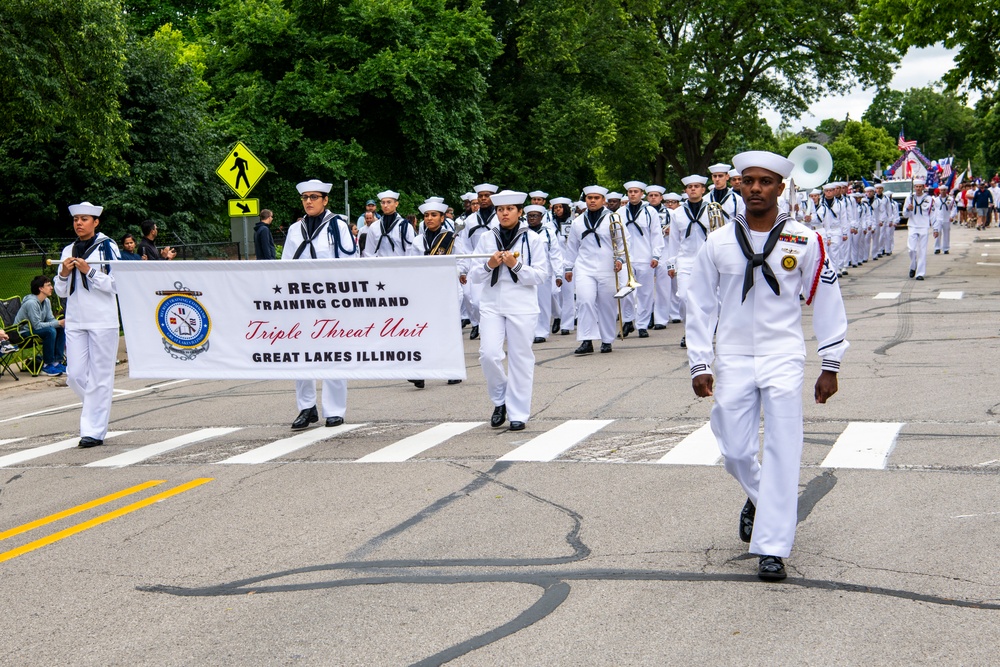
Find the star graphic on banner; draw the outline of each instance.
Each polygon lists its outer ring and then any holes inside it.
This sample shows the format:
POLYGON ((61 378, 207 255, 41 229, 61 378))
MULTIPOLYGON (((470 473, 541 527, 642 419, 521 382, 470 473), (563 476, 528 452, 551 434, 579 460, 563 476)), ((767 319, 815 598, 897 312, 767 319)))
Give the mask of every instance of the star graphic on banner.
POLYGON ((274 291, 274 293, 281 293, 281 289, 282 289, 279 285, 275 285, 273 289, 274 291))
POLYGON ((384 283, 379 282, 377 285, 376 285, 379 291, 384 291, 385 287, 384 283))

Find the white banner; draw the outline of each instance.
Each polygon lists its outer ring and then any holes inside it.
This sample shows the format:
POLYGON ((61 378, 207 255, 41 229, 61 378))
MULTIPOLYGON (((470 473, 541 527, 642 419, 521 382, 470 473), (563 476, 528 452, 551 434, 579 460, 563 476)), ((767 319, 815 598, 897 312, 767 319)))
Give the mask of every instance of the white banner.
POLYGON ((465 379, 466 373, 459 310, 456 259, 444 257, 403 257, 376 259, 274 261, 134 261, 113 263, 128 353, 130 376, 136 378, 270 379, 465 379))

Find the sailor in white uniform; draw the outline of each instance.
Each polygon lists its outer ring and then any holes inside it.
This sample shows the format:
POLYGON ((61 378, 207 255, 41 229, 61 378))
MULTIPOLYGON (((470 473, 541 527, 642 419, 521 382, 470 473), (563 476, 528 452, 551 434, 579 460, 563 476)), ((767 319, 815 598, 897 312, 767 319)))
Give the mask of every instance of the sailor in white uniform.
POLYGON ((934 254, 939 254, 943 251, 944 255, 950 253, 950 228, 955 215, 955 209, 954 200, 948 195, 947 186, 942 186, 939 193, 935 198, 935 213, 933 223, 935 241, 934 246, 934 254))
MULTIPOLYGON (((571 286, 563 283, 558 292, 558 307, 554 312, 555 316, 553 320, 551 332, 563 335, 569 335, 575 328, 575 293, 571 286)), ((558 197, 551 200, 551 219, 560 247, 561 254, 565 258, 567 237, 575 215, 571 199, 563 197, 558 197)), ((557 276, 562 280, 563 265, 555 268, 557 276)))
POLYGON ((399 192, 389 190, 378 193, 382 215, 380 219, 369 228, 363 254, 366 257, 380 257, 403 256, 408 255, 408 248, 413 244, 415 232, 411 224, 397 212, 399 200, 399 192))
MULTIPOLYGON (((473 254, 480 236, 498 223, 490 196, 498 191, 498 187, 488 182, 475 186, 478 207, 476 211, 467 218, 464 229, 458 238, 456 250, 458 254, 473 254)), ((478 260, 461 259, 459 263, 460 279, 463 289, 465 309, 471 322, 470 340, 479 339, 480 312, 479 308, 480 296, 483 288, 482 284, 468 280, 467 275, 470 269, 478 260)))
MULTIPOLYGON (((660 267, 666 267, 666 274, 669 279, 670 288, 669 322, 674 323, 681 323, 683 319, 683 303, 677 293, 678 292, 676 275, 670 273, 669 267, 665 262, 661 262, 657 270, 659 275, 660 267)), ((673 222, 674 212, 684 203, 684 197, 674 191, 664 194, 664 205, 667 209, 665 245, 665 250, 669 255, 670 230, 673 222)), ((661 328, 665 328, 667 320, 664 320, 661 328)), ((661 326, 658 320, 657 325, 661 326)))
MULTIPOLYGON (((326 209, 332 184, 314 179, 297 184, 305 215, 289 227, 282 253, 281 260, 286 261, 306 259, 356 258, 359 252, 346 221, 326 209)), ((331 427, 343 424, 347 406, 347 380, 322 380, 322 403, 326 426, 331 427)), ((301 430, 320 420, 316 405, 316 390, 315 379, 295 381, 296 401, 299 413, 291 426, 292 430, 301 430)), ((373 246, 373 237, 369 234, 368 248, 373 246)))
POLYGON ((665 256, 667 252, 671 217, 669 208, 664 200, 665 187, 657 185, 649 185, 645 188, 647 204, 658 214, 663 247, 661 251, 661 259, 654 270, 653 328, 657 330, 665 329, 668 322, 672 319, 671 312, 671 307, 676 298, 676 289, 671 287, 673 281, 668 272, 668 264, 665 256))
POLYGON ((545 257, 533 257, 533 261, 548 275, 548 279, 541 282, 536 286, 539 310, 533 343, 537 344, 546 342, 552 320, 553 293, 557 296, 563 284, 562 271, 564 264, 560 241, 555 231, 543 222, 546 211, 544 206, 533 204, 523 208, 530 235, 537 235, 542 239, 545 250, 545 257))
POLYGON ((481 339, 479 356, 494 411, 490 422, 492 427, 499 428, 509 418, 511 431, 523 430, 530 416, 534 363, 534 355, 531 346, 539 312, 537 286, 550 278, 544 268, 549 260, 542 236, 530 231, 520 218, 527 195, 523 192, 502 191, 492 196, 498 221, 497 226, 479 235, 474 254, 490 254, 489 260, 474 259, 468 274, 469 280, 483 286, 480 304, 481 319, 480 323, 481 339), (503 367, 505 341, 507 346, 507 371, 503 367))
POLYGON ((908 219, 907 228, 908 232, 907 243, 910 260, 909 277, 918 280, 924 280, 926 269, 926 260, 928 241, 932 218, 935 213, 935 208, 933 198, 925 193, 925 183, 917 182, 913 184, 914 193, 907 196, 903 206, 902 216, 908 219))
POLYGON ((816 233, 778 211, 777 202, 793 163, 781 156, 761 150, 737 154, 733 161, 742 174, 741 190, 747 207, 746 215, 712 233, 697 257, 691 277, 686 328, 693 389, 698 397, 715 396, 710 423, 723 455, 726 470, 738 480, 748 497, 740 516, 738 535, 759 558, 758 577, 776 581, 786 577, 783 559, 790 554, 795 534, 803 432, 802 394, 806 348, 803 336, 801 294, 813 308, 813 321, 822 369, 814 390, 816 403, 825 403, 837 390, 837 373, 848 344, 846 340, 847 320, 836 274, 816 233), (758 458, 761 410, 764 416, 763 462, 758 458))
POLYGON ((629 232, 629 258, 634 275, 639 285, 633 293, 622 299, 623 327, 622 334, 626 336, 637 328, 639 337, 644 339, 649 336, 647 329, 652 316, 655 292, 655 273, 664 250, 664 239, 659 212, 643 200, 646 184, 639 181, 630 181, 624 184, 628 202, 617 211, 629 232))
POLYGON ((836 198, 835 194, 838 188, 837 183, 829 183, 823 186, 823 194, 817 207, 816 214, 819 226, 817 230, 821 229, 826 245, 826 250, 832 265, 839 275, 846 275, 846 268, 840 264, 842 257, 842 249, 848 241, 849 233, 849 221, 842 205, 836 198))
MULTIPOLYGON (((577 309, 577 340, 581 342, 575 352, 578 356, 594 352, 592 339, 601 339, 601 353, 610 353, 616 333, 617 310, 615 274, 622 270, 623 260, 622 248, 616 248, 611 236, 611 224, 612 214, 604 205, 608 189, 595 185, 584 188, 586 210, 573 221, 568 235, 565 262, 565 280, 575 286, 577 309)), ((629 232, 625 228, 624 233, 625 242, 630 243, 629 232)))
MULTIPOLYGON (((671 276, 677 279, 677 293, 682 305, 682 311, 686 313, 691 272, 697 254, 705 242, 711 230, 708 205, 704 200, 706 177, 699 175, 690 175, 682 179, 688 199, 680 206, 672 212, 671 230, 667 255, 671 276)), ((686 347, 686 338, 682 337, 680 344, 682 348, 686 347)))
POLYGON ((745 205, 740 195, 728 186, 730 165, 721 163, 709 166, 709 170, 713 184, 713 188, 708 195, 708 202, 719 204, 722 210, 724 223, 728 224, 738 215, 745 213, 745 205))
POLYGON ((65 349, 67 360, 67 384, 82 401, 79 447, 86 448, 101 445, 107 433, 113 394, 114 377, 119 339, 119 325, 116 283, 112 268, 99 262, 120 260, 120 252, 115 242, 97 230, 103 209, 88 202, 69 206, 77 241, 63 248, 54 287, 55 291, 65 304, 65 349))

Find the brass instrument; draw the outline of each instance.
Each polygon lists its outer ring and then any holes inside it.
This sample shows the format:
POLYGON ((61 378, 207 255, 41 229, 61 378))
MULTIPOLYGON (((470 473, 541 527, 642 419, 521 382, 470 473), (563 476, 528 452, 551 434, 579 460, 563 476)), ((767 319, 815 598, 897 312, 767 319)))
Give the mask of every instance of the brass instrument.
POLYGON ((623 255, 625 259, 625 266, 627 273, 627 281, 622 286, 617 270, 615 274, 616 292, 614 297, 618 302, 618 335, 624 341, 623 328, 624 324, 621 300, 630 294, 641 285, 636 279, 631 264, 625 232, 625 226, 620 217, 615 213, 610 213, 609 234, 611 239, 613 255, 617 257, 623 255))
POLYGON ((722 207, 720 203, 713 201, 708 201, 708 210, 709 232, 715 231, 717 229, 722 227, 725 223, 724 215, 722 207))

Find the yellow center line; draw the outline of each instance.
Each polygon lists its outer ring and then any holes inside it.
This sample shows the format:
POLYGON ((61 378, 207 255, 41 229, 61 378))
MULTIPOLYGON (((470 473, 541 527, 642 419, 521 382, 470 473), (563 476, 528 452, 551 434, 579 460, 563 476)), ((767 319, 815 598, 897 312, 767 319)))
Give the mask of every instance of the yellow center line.
POLYGON ((165 499, 189 490, 213 480, 213 478, 199 478, 194 480, 99 516, 79 524, 75 525, 53 534, 0 554, 0 562, 7 561, 34 550, 63 539, 165 499))
POLYGON ((4 540, 73 515, 155 486, 164 483, 166 480, 152 480, 94 500, 82 504, 8 530, 0 533, 0 541, 4 540))

